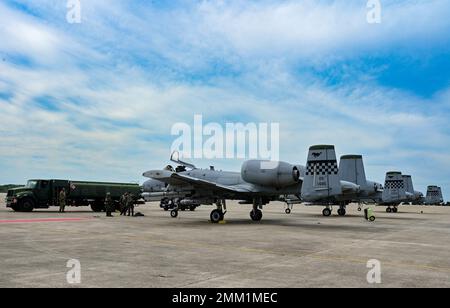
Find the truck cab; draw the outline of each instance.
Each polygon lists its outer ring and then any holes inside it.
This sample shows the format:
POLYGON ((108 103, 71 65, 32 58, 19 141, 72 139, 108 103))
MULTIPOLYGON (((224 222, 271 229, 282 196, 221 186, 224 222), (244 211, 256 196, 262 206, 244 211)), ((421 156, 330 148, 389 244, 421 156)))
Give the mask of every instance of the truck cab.
POLYGON ((13 189, 8 190, 7 197, 7 207, 9 207, 16 211, 29 212, 36 208, 47 208, 52 205, 56 205, 57 199, 56 188, 50 180, 34 179, 36 180, 29 180, 25 186, 13 189))

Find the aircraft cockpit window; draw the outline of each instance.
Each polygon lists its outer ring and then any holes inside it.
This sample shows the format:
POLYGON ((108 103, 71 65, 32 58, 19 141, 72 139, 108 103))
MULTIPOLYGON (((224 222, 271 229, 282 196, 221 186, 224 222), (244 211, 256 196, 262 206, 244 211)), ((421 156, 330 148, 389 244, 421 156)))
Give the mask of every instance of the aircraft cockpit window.
POLYGON ((169 171, 174 172, 174 168, 170 165, 168 165, 163 169, 169 171))
POLYGON ((186 171, 186 166, 177 166, 176 171, 177 173, 186 171))

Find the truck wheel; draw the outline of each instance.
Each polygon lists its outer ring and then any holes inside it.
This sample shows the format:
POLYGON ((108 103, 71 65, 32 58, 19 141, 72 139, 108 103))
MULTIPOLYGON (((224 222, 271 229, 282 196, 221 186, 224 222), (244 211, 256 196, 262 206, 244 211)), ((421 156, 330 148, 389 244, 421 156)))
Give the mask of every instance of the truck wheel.
POLYGON ((22 211, 21 210, 19 205, 18 207, 17 203, 16 205, 12 205, 11 207, 13 211, 18 212, 22 211))
POLYGON ((93 203, 95 204, 91 204, 91 208, 93 212, 101 212, 105 209, 104 205, 99 204, 97 203, 93 203))
POLYGON ((20 210, 24 212, 32 212, 35 206, 34 203, 35 202, 31 199, 27 198, 22 201, 20 206, 20 210))

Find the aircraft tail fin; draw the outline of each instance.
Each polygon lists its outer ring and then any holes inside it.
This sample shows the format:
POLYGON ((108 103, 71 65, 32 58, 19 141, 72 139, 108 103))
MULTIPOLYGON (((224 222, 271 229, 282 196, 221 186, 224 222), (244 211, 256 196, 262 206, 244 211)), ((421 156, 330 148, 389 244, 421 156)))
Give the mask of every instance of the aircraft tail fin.
POLYGON ((338 166, 336 158, 335 149, 334 145, 317 145, 310 147, 308 155, 306 170, 302 186, 302 199, 305 201, 313 201, 321 199, 331 199, 332 197, 342 193, 342 189, 338 172, 338 166))
POLYGON ((399 203, 406 199, 406 189, 404 180, 401 172, 392 171, 386 173, 385 183, 384 188, 382 195, 383 202, 389 203, 390 202, 399 203))
POLYGON ((425 202, 427 204, 439 204, 443 203, 443 199, 441 187, 432 185, 433 186, 428 186, 426 195, 425 202))
POLYGON ((408 192, 412 194, 414 194, 414 189, 411 175, 402 175, 404 181, 405 187, 406 192, 408 192))
POLYGON ((362 155, 345 155, 341 156, 339 166, 339 176, 341 180, 357 184, 363 187, 367 187, 367 182, 364 167, 362 155))

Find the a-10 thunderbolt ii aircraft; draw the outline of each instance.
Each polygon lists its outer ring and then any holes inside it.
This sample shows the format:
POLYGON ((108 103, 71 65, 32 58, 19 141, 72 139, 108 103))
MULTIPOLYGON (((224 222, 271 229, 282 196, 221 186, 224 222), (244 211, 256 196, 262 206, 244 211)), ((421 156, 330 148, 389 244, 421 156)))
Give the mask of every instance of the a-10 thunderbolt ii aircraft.
POLYGON ((386 173, 384 188, 382 195, 382 201, 377 205, 383 206, 387 206, 386 211, 388 213, 398 213, 398 206, 403 202, 407 202, 408 198, 412 198, 411 194, 407 192, 406 187, 406 182, 404 177, 403 179, 402 173, 398 171, 391 171, 386 173))
POLYGON ((398 171, 391 171, 386 173, 384 189, 381 200, 378 205, 382 206, 386 206, 386 213, 398 213, 398 206, 403 203, 415 203, 419 204, 423 202, 424 198, 422 193, 414 190, 412 179, 411 175, 402 175, 402 173, 398 171))
MULTIPOLYGON (((383 185, 366 180, 361 155, 351 155, 343 156, 341 160, 341 168, 338 168, 334 145, 319 145, 310 147, 307 160, 307 166, 295 165, 284 162, 275 162, 276 168, 261 168, 265 164, 275 164, 273 162, 254 160, 247 161, 242 165, 241 172, 234 172, 199 169, 192 165, 175 158, 176 152, 172 154, 171 160, 180 165, 174 170, 170 165, 164 170, 157 170, 147 171, 143 175, 152 179, 152 184, 159 190, 162 182, 166 186, 163 192, 147 194, 146 198, 155 198, 172 200, 176 207, 171 212, 172 217, 178 217, 178 209, 185 207, 193 207, 203 204, 217 204, 217 209, 212 211, 210 217, 212 222, 217 222, 223 219, 225 207, 225 199, 241 200, 240 204, 253 204, 253 209, 250 215, 252 220, 259 221, 262 217, 262 212, 258 209, 271 201, 286 201, 286 196, 308 203, 325 206, 323 216, 331 216, 333 205, 339 205, 338 214, 343 217, 346 213, 346 205, 353 201, 376 200, 380 197, 383 185)), ((291 212, 288 207, 287 213, 291 212)))
POLYGON ((427 187, 427 191, 426 196, 424 200, 424 204, 427 205, 443 205, 444 203, 441 187, 433 185, 431 185, 427 187))
POLYGON ((215 204, 216 208, 210 214, 211 222, 217 223, 223 220, 226 212, 226 199, 233 200, 240 200, 242 204, 254 204, 250 216, 253 221, 260 221, 262 217, 262 207, 272 201, 279 200, 280 195, 298 194, 301 189, 302 180, 301 176, 305 171, 305 167, 284 162, 273 162, 261 160, 250 160, 243 163, 241 172, 219 171, 213 168, 207 169, 200 169, 179 159, 179 153, 173 152, 170 160, 178 164, 176 168, 169 167, 163 170, 153 170, 145 172, 143 176, 158 181, 152 183, 159 186, 158 182, 164 183, 165 188, 163 192, 151 193, 146 197, 171 198, 175 204, 175 208, 171 212, 172 217, 178 217, 178 206, 203 205, 210 205, 215 204))
POLYGON ((331 216, 333 205, 339 205, 338 213, 341 217, 346 215, 346 206, 352 202, 376 202, 381 199, 381 194, 383 190, 383 185, 366 179, 362 156, 360 155, 345 155, 340 158, 339 168, 336 158, 335 147, 332 145, 318 145, 310 147, 307 160, 307 169, 305 174, 301 192, 301 199, 295 200, 295 196, 289 196, 285 199, 288 204, 287 214, 290 212, 289 203, 298 203, 302 202, 308 204, 325 206, 322 212, 324 216, 331 216))

